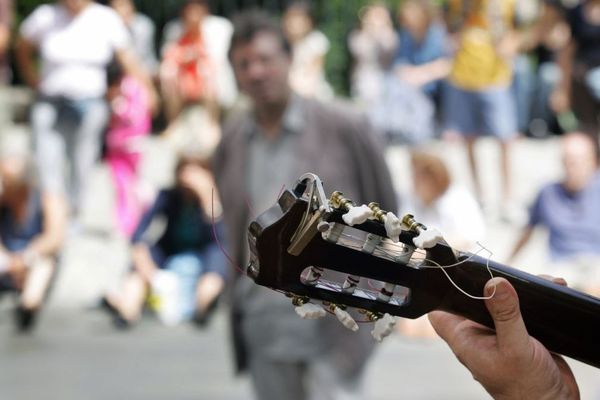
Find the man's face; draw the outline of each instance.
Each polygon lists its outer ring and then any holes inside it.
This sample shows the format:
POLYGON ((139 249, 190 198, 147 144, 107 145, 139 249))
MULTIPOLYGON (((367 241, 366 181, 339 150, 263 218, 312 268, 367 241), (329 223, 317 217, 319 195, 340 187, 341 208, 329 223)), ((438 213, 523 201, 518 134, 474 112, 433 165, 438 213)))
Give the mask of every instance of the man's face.
POLYGON ((61 0, 62 4, 67 8, 67 10, 73 14, 77 14, 83 10, 89 3, 89 0, 61 0))
POLYGON ((289 93, 288 77, 291 60, 282 47, 280 39, 274 34, 266 32, 256 34, 252 40, 247 43, 237 44, 231 53, 232 64, 240 90, 249 96, 257 107, 280 104, 285 102, 289 93))
POLYGON ((563 163, 565 174, 565 184, 567 188, 574 191, 578 191, 583 189, 596 172, 597 166, 593 145, 587 140, 581 137, 573 136, 563 138, 562 149, 563 163))

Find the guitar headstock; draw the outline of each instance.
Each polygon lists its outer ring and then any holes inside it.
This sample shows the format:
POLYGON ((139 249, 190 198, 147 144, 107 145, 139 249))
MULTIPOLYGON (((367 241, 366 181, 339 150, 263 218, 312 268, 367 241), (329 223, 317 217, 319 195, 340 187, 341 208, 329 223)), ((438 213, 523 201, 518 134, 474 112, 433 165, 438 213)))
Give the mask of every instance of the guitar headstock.
POLYGON ((250 224, 248 236, 251 258, 246 272, 256 283, 282 292, 291 298, 296 306, 311 302, 324 304, 329 309, 353 307, 374 320, 386 314, 410 318, 417 318, 435 309, 452 289, 445 277, 434 265, 450 265, 458 262, 454 252, 442 239, 424 249, 417 248, 413 240, 427 231, 426 227, 418 223, 409 215, 399 219, 383 210, 375 203, 357 208, 339 192, 334 192, 329 198, 325 195, 320 179, 314 174, 305 174, 298 181, 294 189, 284 191, 276 204, 250 224), (366 211, 366 215, 350 221, 344 217, 350 209, 366 211), (403 226, 392 235, 385 222, 391 222, 392 217, 403 226))

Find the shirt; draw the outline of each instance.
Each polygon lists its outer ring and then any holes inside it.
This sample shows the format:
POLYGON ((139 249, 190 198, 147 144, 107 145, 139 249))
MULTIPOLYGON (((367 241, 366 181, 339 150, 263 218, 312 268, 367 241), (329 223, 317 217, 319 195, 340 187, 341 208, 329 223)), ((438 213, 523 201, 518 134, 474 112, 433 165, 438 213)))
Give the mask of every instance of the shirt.
POLYGON ((124 24, 116 12, 108 7, 93 3, 89 5, 80 13, 73 17, 61 3, 39 6, 23 22, 19 30, 23 37, 37 46, 41 57, 41 79, 39 89, 42 95, 51 96, 63 96, 71 99, 102 98, 106 91, 106 67, 113 57, 114 52, 129 47, 129 35, 124 24))
POLYGON ((549 230, 549 247, 551 258, 555 260, 564 260, 583 255, 600 255, 600 172, 591 181, 584 189, 576 193, 568 192, 561 183, 556 183, 545 186, 539 193, 530 211, 530 218, 529 223, 531 227, 539 225, 543 226, 549 230))
MULTIPOLYGON (((485 234, 485 223, 482 211, 471 193, 463 187, 451 185, 443 194, 430 205, 425 205, 415 196, 407 196, 402 198, 402 208, 400 215, 407 213, 414 215, 416 220, 428 227, 438 229, 446 240, 453 246, 468 247, 474 246, 477 241, 483 241, 485 234)), ((467 247, 460 250, 469 250, 467 247)))
POLYGON ((585 1, 568 12, 568 21, 572 32, 572 36, 577 44, 576 56, 576 60, 580 62, 588 68, 592 68, 600 66, 600 25, 590 23, 585 15, 585 1))
MULTIPOLYGON (((407 65, 417 66, 429 63, 446 57, 446 32, 444 27, 438 23, 432 23, 429 27, 425 36, 422 41, 418 41, 406 30, 400 30, 398 36, 399 44, 394 61, 395 66, 409 64, 407 65)), ((431 95, 437 88, 436 82, 432 82, 424 86, 424 91, 431 95)))
POLYGON ((508 61, 503 59, 498 55, 495 47, 500 39, 512 26, 515 4, 515 0, 449 0, 451 19, 460 19, 459 42, 449 80, 456 86, 466 90, 480 90, 492 87, 503 86, 508 86, 512 78, 511 66, 508 61))

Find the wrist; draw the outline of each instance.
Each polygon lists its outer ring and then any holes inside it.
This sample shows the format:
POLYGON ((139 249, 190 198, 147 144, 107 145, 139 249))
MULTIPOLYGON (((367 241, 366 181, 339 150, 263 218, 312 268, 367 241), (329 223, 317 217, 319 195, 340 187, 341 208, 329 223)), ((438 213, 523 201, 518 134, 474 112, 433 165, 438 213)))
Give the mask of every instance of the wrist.
POLYGON ((558 377, 555 382, 545 382, 539 385, 532 384, 530 380, 535 380, 535 378, 527 378, 522 384, 512 385, 512 389, 506 392, 498 393, 489 392, 492 397, 496 400, 526 400, 530 399, 547 400, 579 400, 580 398, 578 391, 573 392, 563 380, 558 377))

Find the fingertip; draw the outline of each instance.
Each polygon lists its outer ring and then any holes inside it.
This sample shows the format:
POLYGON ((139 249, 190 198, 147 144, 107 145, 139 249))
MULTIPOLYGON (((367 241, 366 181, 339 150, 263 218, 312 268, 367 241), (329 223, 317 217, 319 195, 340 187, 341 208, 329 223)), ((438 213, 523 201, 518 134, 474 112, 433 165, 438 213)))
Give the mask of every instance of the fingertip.
POLYGON ((567 281, 563 278, 559 278, 561 277, 557 278, 553 278, 552 281, 554 283, 563 286, 567 287, 568 285, 567 281))
POLYGON ((494 277, 487 282, 484 289, 484 293, 490 298, 494 298, 494 297, 503 299, 509 296, 511 291, 512 286, 510 284, 506 279, 498 277, 494 277))

